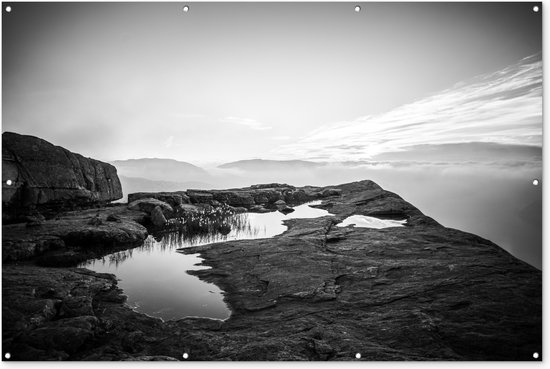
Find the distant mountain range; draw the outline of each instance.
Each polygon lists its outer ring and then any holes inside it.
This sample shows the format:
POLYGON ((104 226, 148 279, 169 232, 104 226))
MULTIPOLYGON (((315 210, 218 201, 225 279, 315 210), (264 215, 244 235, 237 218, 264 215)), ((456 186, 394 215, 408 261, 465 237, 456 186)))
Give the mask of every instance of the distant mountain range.
POLYGON ((536 146, 499 144, 482 142, 469 142, 431 145, 417 145, 406 147, 399 151, 381 153, 375 156, 369 161, 357 161, 330 163, 301 160, 273 160, 257 159, 236 161, 222 164, 208 171, 191 163, 169 159, 144 158, 140 159, 120 160, 111 162, 117 169, 125 198, 128 193, 139 192, 177 191, 191 188, 200 189, 226 188, 234 186, 241 187, 261 183, 281 182, 306 184, 313 183, 322 183, 332 176, 347 175, 348 181, 363 177, 364 173, 354 172, 356 166, 393 163, 392 166, 415 166, 424 163, 446 163, 453 166, 459 163, 500 163, 504 165, 514 166, 516 162, 536 163, 542 161, 542 148, 536 146))
POLYGON ((119 177, 123 191, 123 198, 119 201, 126 202, 127 200, 128 194, 140 192, 165 192, 180 191, 190 189, 209 189, 213 187, 210 183, 196 181, 178 182, 151 180, 144 178, 128 177, 119 175, 119 177))
POLYGON ((268 160, 258 159, 237 161, 223 164, 214 169, 211 173, 202 168, 186 162, 171 159, 143 158, 141 159, 119 160, 111 162, 117 169, 118 175, 121 181, 124 197, 122 201, 126 201, 128 193, 143 192, 176 191, 190 189, 208 189, 235 186, 242 186, 259 183, 287 180, 297 173, 303 175, 326 164, 300 160, 268 160), (240 173, 235 173, 225 169, 238 169, 240 173))
POLYGON ((206 189, 212 187, 209 183, 212 179, 211 175, 203 169, 190 163, 169 159, 147 158, 140 159, 120 160, 111 162, 117 169, 117 173, 120 179, 123 191, 123 197, 122 201, 126 201, 128 193, 143 192, 178 191, 190 188, 206 189))
POLYGON ((111 162, 117 169, 118 175, 131 178, 146 178, 146 180, 172 182, 184 182, 197 181, 201 182, 211 180, 210 174, 202 168, 186 162, 169 159, 147 158, 139 159, 119 160, 111 162))
POLYGON ((227 169, 239 169, 247 171, 271 171, 295 169, 314 169, 325 165, 325 163, 321 163, 301 160, 275 160, 254 159, 250 160, 242 160, 223 164, 218 166, 218 168, 227 169))

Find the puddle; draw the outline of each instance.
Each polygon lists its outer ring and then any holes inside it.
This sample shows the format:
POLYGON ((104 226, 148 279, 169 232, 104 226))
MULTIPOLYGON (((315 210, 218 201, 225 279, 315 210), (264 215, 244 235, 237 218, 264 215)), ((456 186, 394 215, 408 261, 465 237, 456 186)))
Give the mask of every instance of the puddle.
POLYGON ((343 220, 341 223, 337 224, 338 227, 346 227, 350 225, 354 225, 355 227, 366 228, 371 228, 380 229, 394 227, 402 227, 406 224, 407 220, 400 220, 382 219, 368 216, 360 215, 353 215, 343 220))
POLYGON ((119 280, 118 285, 128 297, 127 304, 139 312, 166 320, 173 320, 193 316, 224 320, 230 316, 230 310, 223 300, 223 291, 215 285, 201 280, 187 273, 188 270, 208 269, 199 265, 203 260, 196 254, 181 254, 177 249, 225 241, 248 239, 269 238, 282 233, 288 228, 282 224, 283 220, 298 218, 313 218, 331 215, 328 211, 310 207, 322 201, 316 201, 295 207, 295 211, 286 215, 279 212, 234 214, 223 218, 223 223, 227 228, 226 234, 219 233, 219 228, 207 226, 207 232, 194 233, 177 231, 165 233, 157 241, 150 235, 141 247, 110 254, 100 259, 90 260, 78 266, 102 273, 111 273, 116 275, 119 280))
POLYGON ((184 255, 174 250, 180 246, 163 240, 157 241, 149 235, 143 246, 111 254, 99 259, 89 260, 79 266, 101 273, 114 273, 119 280, 118 285, 128 297, 127 304, 137 311, 152 316, 161 318, 166 321, 178 319, 188 316, 204 317, 223 320, 229 317, 230 311, 223 300, 223 291, 215 285, 201 280, 197 277, 187 273, 188 270, 208 269, 207 267, 195 265, 203 261, 197 254, 184 255))

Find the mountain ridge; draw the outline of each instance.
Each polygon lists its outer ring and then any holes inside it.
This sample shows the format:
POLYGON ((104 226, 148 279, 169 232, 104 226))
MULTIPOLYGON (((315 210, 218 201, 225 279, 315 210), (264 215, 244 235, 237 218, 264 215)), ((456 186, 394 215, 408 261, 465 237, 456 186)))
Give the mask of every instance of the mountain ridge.
POLYGON ((326 163, 316 162, 304 160, 280 160, 258 159, 248 159, 246 160, 241 160, 225 163, 217 166, 219 168, 225 169, 234 168, 248 170, 273 170, 284 169, 289 167, 302 168, 306 168, 311 169, 320 167, 326 165, 326 163))

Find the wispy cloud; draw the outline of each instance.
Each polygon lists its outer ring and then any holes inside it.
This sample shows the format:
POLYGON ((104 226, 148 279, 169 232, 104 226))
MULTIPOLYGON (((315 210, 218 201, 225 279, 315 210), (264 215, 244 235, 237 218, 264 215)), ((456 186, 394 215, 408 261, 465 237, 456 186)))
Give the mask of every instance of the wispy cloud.
POLYGON ((226 123, 228 123, 240 125, 256 130, 267 130, 272 129, 272 127, 260 122, 254 119, 237 117, 226 117, 221 120, 221 122, 226 123))
POLYGON ((327 160, 364 160, 384 152, 392 152, 401 150, 412 145, 475 142, 491 142, 505 144, 542 145, 542 62, 539 55, 534 55, 494 73, 479 76, 469 81, 462 82, 448 89, 434 95, 400 107, 380 115, 360 117, 352 121, 338 122, 322 126, 294 144, 283 145, 278 151, 288 156, 307 158, 317 157, 327 160))

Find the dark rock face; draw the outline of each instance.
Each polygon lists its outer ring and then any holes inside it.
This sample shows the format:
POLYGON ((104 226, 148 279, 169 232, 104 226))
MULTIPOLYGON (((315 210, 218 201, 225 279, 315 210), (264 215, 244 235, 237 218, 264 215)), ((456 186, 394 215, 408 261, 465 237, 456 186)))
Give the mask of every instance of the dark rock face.
POLYGON ((100 161, 84 157, 35 137, 6 132, 2 134, 2 188, 3 218, 8 220, 31 209, 37 208, 46 208, 79 207, 108 202, 122 198, 122 188, 114 166, 100 161))
MULTIPOLYGON (((3 264, 3 348, 12 353, 12 360, 182 360, 182 353, 187 351, 190 360, 355 360, 355 353, 361 353, 363 360, 533 360, 533 353, 542 351, 542 273, 518 260, 491 242, 475 235, 444 227, 395 194, 384 190, 371 181, 362 181, 328 188, 269 188, 281 193, 287 190, 314 198, 324 191, 330 192, 319 207, 329 210, 334 216, 309 219, 293 219, 286 222, 289 230, 271 239, 233 241, 183 249, 185 253, 200 253, 211 268, 189 272, 204 280, 216 284, 224 290, 233 315, 224 322, 190 317, 166 322, 135 312, 123 305, 125 298, 116 285, 116 277, 76 268, 45 268, 32 265, 3 264), (407 219, 407 226, 382 229, 337 227, 338 222, 354 214, 407 219)), ((46 247, 57 239, 47 233, 32 233, 37 247, 46 247)), ((126 209, 111 215, 124 222, 139 213, 126 209)), ((12 233, 11 226, 5 226, 12 238, 24 243, 23 233, 12 233)), ((84 212, 86 221, 96 214, 84 212)), ((100 227, 119 222, 103 221, 100 227)), ((49 228, 47 219, 39 228, 49 228)), ((184 208, 194 209, 194 205, 182 204, 184 208)), ((248 188, 231 191, 265 190, 248 188)), ((98 216, 102 219, 109 217, 103 212, 98 216)))

